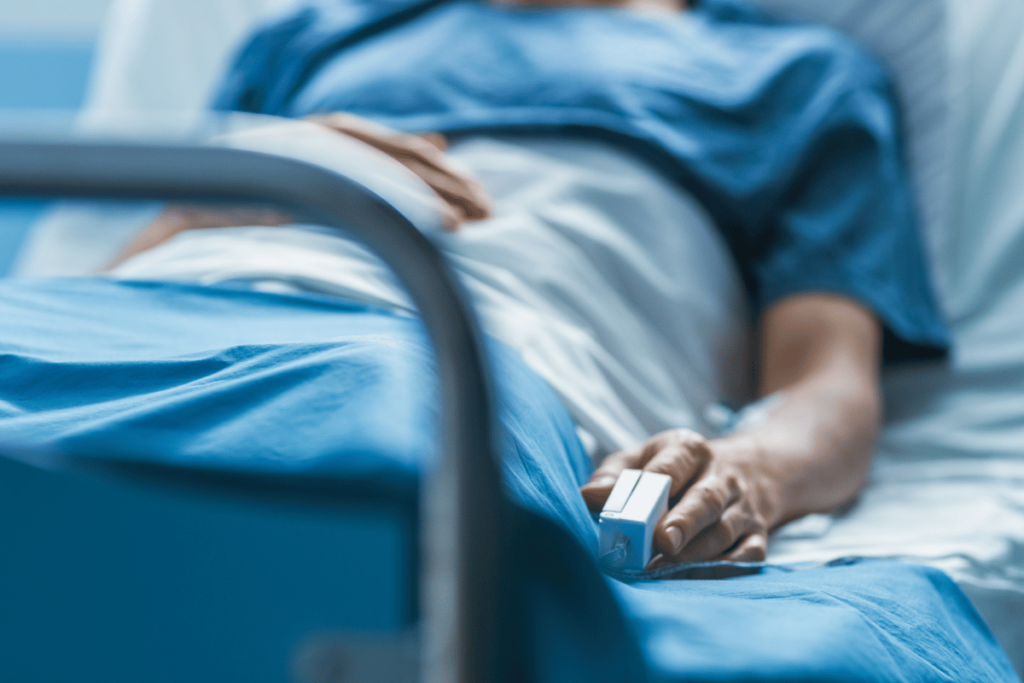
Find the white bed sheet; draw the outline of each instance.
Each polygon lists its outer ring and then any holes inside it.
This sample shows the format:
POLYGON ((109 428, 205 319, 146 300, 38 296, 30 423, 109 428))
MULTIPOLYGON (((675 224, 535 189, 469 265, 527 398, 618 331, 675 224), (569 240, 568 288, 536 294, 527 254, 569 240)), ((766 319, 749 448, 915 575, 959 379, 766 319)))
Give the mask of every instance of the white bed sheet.
POLYGON ((877 457, 870 483, 858 502, 846 513, 808 523, 798 523, 781 531, 773 540, 768 560, 781 563, 826 561, 843 557, 889 557, 939 567, 953 577, 974 603, 1020 672, 1024 647, 1024 461, 1020 459, 956 457, 905 461, 901 456, 882 452, 877 457))

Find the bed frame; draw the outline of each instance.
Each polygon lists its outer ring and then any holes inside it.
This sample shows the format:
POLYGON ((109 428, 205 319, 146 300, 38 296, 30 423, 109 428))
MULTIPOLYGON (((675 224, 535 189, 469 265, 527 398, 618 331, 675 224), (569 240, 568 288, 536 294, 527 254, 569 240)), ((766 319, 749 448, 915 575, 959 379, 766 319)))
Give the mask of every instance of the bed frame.
MULTIPOLYGON (((419 500, 420 577, 418 638, 398 639, 371 654, 389 662, 418 662, 418 679, 435 683, 484 683, 501 679, 497 644, 502 616, 502 564, 513 513, 511 504, 502 493, 496 436, 495 410, 479 329, 462 288, 438 250, 405 216, 367 189, 338 174, 309 164, 255 152, 217 148, 23 141, 0 141, 0 196, 157 200, 270 205, 318 224, 344 229, 366 242, 391 266, 420 309, 437 357, 443 419, 439 465, 424 477, 419 500)), ((154 479, 173 486, 218 488, 256 498, 273 495, 263 482, 232 476, 211 477, 201 472, 169 472, 122 461, 98 459, 88 466, 106 476, 154 479)), ((83 464, 23 453, 2 454, 41 469, 81 469, 83 464)), ((318 496, 343 497, 351 491, 322 480, 316 483, 318 496)))

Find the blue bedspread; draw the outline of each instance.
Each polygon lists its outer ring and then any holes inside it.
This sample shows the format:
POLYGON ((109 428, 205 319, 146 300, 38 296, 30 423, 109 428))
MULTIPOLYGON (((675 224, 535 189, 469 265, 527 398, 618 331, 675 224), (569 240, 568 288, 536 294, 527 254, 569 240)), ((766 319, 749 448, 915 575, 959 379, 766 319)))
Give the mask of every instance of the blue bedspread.
MULTIPOLYGON (((0 320, 7 321, 0 336, 0 444, 85 457, 131 459, 211 469, 285 475, 315 475, 367 481, 383 488, 414 489, 421 463, 433 457, 438 403, 430 345, 419 321, 324 297, 301 297, 163 283, 125 283, 96 279, 0 282, 0 320)), ((589 475, 589 462, 577 440, 570 420, 553 393, 512 351, 496 342, 490 345, 492 366, 503 389, 500 407, 508 465, 506 477, 529 507, 569 524, 577 537, 596 548, 596 529, 576 489, 589 475)))
MULTIPOLYGON (((301 475, 393 482, 412 490, 422 463, 432 458, 437 404, 430 349, 418 321, 325 298, 278 295, 232 289, 88 280, 0 281, 0 445, 89 457, 132 459, 282 477, 301 475)), ((589 468, 570 419, 549 388, 509 350, 494 342, 489 348, 499 394, 506 485, 515 500, 557 523, 580 542, 567 549, 537 536, 535 552, 522 551, 525 604, 532 604, 533 676, 550 681, 1014 681, 1012 668, 965 597, 949 579, 935 570, 888 562, 868 562, 797 572, 769 569, 757 575, 717 581, 650 581, 631 584, 600 578, 594 567, 595 527, 577 491, 589 468)))

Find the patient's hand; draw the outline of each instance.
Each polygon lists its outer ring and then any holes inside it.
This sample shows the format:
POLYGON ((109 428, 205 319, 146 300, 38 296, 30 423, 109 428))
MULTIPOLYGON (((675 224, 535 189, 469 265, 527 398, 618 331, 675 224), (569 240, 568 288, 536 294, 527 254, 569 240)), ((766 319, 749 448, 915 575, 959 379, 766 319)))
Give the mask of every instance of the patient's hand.
POLYGON ((662 554, 653 563, 692 562, 716 559, 736 561, 761 561, 766 557, 769 520, 773 519, 778 497, 772 478, 758 467, 756 450, 751 442, 745 446, 741 440, 711 442, 697 433, 683 428, 660 433, 633 448, 609 455, 581 491, 591 511, 599 511, 604 504, 619 474, 625 469, 638 469, 666 474, 672 478, 670 500, 676 502, 655 529, 654 548, 662 554))
POLYGON ((662 562, 720 559, 753 561, 765 559, 768 531, 808 513, 829 512, 852 500, 865 484, 882 409, 879 374, 882 328, 872 312, 853 300, 829 293, 806 293, 783 299, 769 307, 761 317, 759 396, 779 395, 780 399, 764 420, 728 437, 712 441, 686 429, 660 433, 632 449, 608 456, 582 491, 589 506, 596 510, 603 505, 619 472, 629 467, 671 475, 673 496, 681 495, 656 528, 654 540, 662 562))
POLYGON ((359 117, 342 113, 335 113, 311 118, 309 120, 355 138, 384 152, 407 167, 431 187, 443 200, 447 228, 453 231, 458 229, 463 222, 487 219, 491 214, 491 201, 486 191, 477 181, 454 166, 445 154, 447 144, 445 138, 438 134, 413 135, 398 132, 359 117))

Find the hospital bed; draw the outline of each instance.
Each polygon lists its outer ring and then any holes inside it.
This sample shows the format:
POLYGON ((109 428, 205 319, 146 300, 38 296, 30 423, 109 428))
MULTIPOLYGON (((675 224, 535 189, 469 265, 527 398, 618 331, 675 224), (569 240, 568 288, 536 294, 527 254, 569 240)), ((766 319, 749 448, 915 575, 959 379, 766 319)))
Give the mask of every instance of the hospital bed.
MULTIPOLYGON (((953 325, 957 346, 951 364, 890 371, 885 378, 889 416, 872 482, 860 503, 842 516, 812 519, 777 534, 769 562, 828 561, 846 555, 900 557, 942 568, 957 580, 996 632, 1020 672, 1024 665, 1024 579, 1021 575, 1024 540, 1022 434, 1024 420, 1019 409, 1024 349, 1020 344, 1019 293, 1020 202, 1013 186, 1024 151, 1014 132, 1019 127, 1023 12, 1013 2, 950 3, 922 23, 906 25, 924 36, 913 45, 941 51, 895 55, 930 67, 917 74, 926 87, 911 98, 960 88, 909 112, 912 129, 929 131, 911 137, 911 152, 944 307, 953 325)), ((103 129, 105 119, 129 110, 166 109, 168 104, 201 106, 220 64, 252 22, 281 8, 272 3, 226 1, 221 3, 122 2, 113 8, 84 125, 103 129), (171 67, 165 56, 186 46, 197 49, 197 76, 171 67), (193 33, 201 25, 214 37, 204 41, 193 33)), ((125 217, 123 232, 99 241, 95 230, 110 228, 110 213, 89 223, 74 206, 57 209, 38 226, 19 265, 22 275, 81 274, 94 268, 140 219, 125 217)), ((858 2, 831 4, 820 19, 847 22, 851 31, 869 31, 872 13, 857 13, 858 2)), ((104 496, 144 508, 133 488, 117 483, 141 473, 120 471, 114 479, 88 483, 104 496)), ((215 505, 186 487, 154 494, 165 506, 215 505)), ((608 629, 609 650, 630 652, 628 628, 608 629)), ((215 481, 202 491, 233 489, 236 499, 252 501, 253 487, 215 481)), ((345 653, 409 646, 385 639, 385 646, 357 640, 345 653)), ((14 469, 11 476, 27 482, 40 475, 36 469, 14 469)), ((98 182, 87 193, 113 193, 124 178, 113 178, 102 192, 98 182)), ((467 488, 478 495, 488 489, 478 481, 495 481, 493 471, 467 488)), ((799 12, 800 2, 778 2, 774 10, 799 12)), ((189 189, 208 197, 215 178, 189 189)), ((467 633, 487 641, 487 626, 473 627, 467 633)), ((147 189, 134 196, 165 196, 165 190, 147 189)), ((87 192, 69 181, 64 190, 71 194, 87 192)), ((550 524, 536 534, 559 534, 550 524)), ((492 625, 494 613, 475 616, 492 625)), ((473 409, 487 411, 486 402, 473 402, 473 409)), ((585 584, 600 594, 598 579, 585 584)), ((432 529, 423 538, 442 540, 432 529)), ((408 616, 413 610, 407 606, 396 611, 408 616)))

